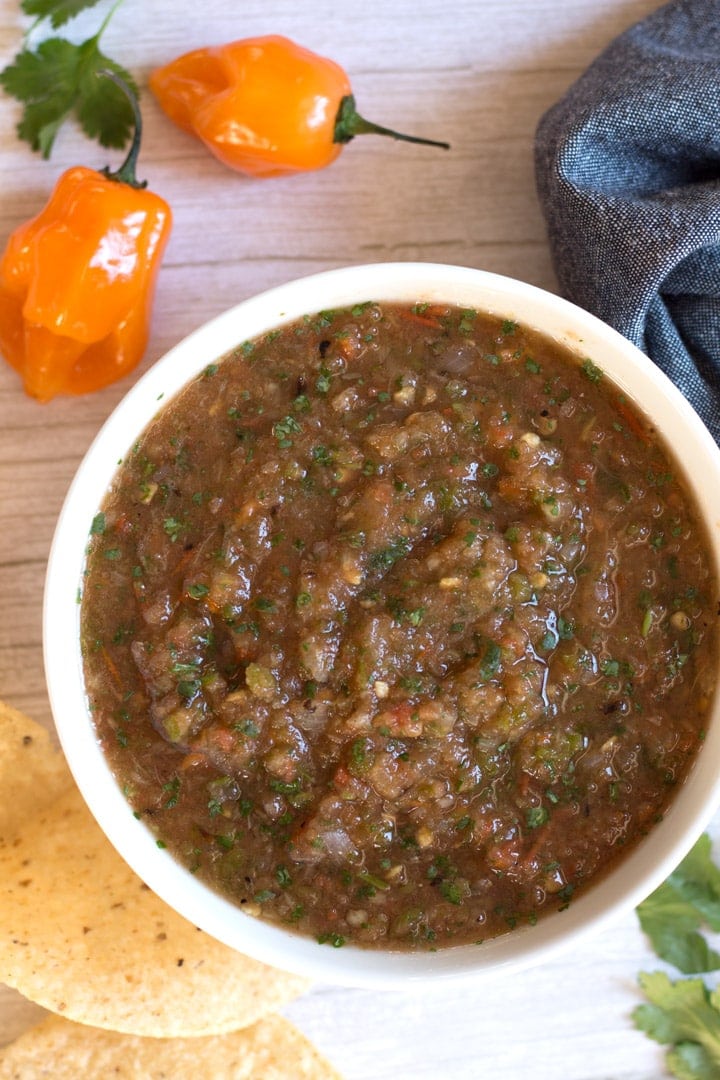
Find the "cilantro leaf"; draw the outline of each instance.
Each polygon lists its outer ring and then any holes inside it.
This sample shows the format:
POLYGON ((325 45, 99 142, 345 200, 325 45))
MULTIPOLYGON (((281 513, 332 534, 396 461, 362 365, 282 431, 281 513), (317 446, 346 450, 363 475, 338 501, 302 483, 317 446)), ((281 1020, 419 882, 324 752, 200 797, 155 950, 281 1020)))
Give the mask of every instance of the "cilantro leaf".
POLYGON ((662 972, 640 973, 639 982, 650 1004, 638 1006, 633 1013, 633 1019, 637 1027, 658 1043, 673 1046, 667 1057, 667 1064, 673 1075, 683 1080, 709 1080, 720 1075, 720 990, 709 992, 701 979, 680 980, 674 983, 662 972))
POLYGON ((55 138, 62 123, 74 114, 86 133, 104 146, 120 148, 125 145, 133 130, 134 120, 132 106, 120 88, 111 80, 100 76, 99 72, 106 68, 116 72, 137 96, 138 91, 134 79, 126 70, 102 54, 97 36, 77 45, 60 38, 50 38, 41 42, 35 51, 25 48, 18 54, 13 62, 0 73, 0 87, 24 104, 24 112, 17 129, 18 135, 45 158, 50 156, 55 138))
POLYGON ((715 1080, 717 1073, 714 1065, 708 1059, 708 1055, 702 1047, 695 1043, 683 1043, 668 1053, 667 1058, 668 1065, 673 1074, 682 1080, 715 1080))
POLYGON ((56 29, 68 22, 82 11, 96 5, 100 0, 22 0, 21 7, 25 15, 34 16, 40 21, 49 17, 52 27, 56 29))
POLYGON ((640 924, 658 955, 686 974, 711 971, 720 968, 720 954, 710 948, 698 930, 705 922, 714 930, 720 929, 720 869, 712 862, 710 837, 704 835, 668 879, 644 901, 637 908, 640 924))
POLYGON ((44 158, 48 158, 59 127, 72 109, 76 58, 76 47, 61 39, 50 39, 39 44, 36 53, 24 48, 12 63, 0 73, 0 84, 8 94, 25 103, 25 110, 17 129, 19 137, 30 143, 33 150, 40 150, 44 158))
POLYGON ((703 921, 701 914, 692 902, 684 899, 678 890, 668 882, 662 885, 637 908, 641 928, 649 939, 656 953, 664 960, 672 964, 685 974, 711 971, 720 967, 720 956, 708 946, 704 938, 696 931, 703 921))
POLYGON ((135 96, 139 97, 139 90, 131 74, 119 64, 104 55, 99 49, 95 48, 91 64, 81 66, 77 101, 75 107, 76 115, 85 133, 106 148, 123 148, 134 131, 134 113, 131 105, 122 89, 112 80, 97 74, 103 70, 112 71, 126 84, 135 96))
POLYGON ((670 876, 669 880, 682 894, 686 899, 691 900, 701 913, 712 930, 720 932, 720 868, 713 862, 711 850, 711 840, 708 834, 703 834, 685 858, 670 876))

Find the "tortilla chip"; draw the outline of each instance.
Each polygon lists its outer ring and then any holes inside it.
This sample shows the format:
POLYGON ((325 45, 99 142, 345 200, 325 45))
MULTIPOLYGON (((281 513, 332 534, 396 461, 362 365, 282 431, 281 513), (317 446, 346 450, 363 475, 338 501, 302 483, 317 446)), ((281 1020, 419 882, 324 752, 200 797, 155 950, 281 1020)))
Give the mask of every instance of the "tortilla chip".
POLYGON ((0 702, 0 847, 12 841, 26 821, 50 805, 74 783, 63 755, 55 745, 47 730, 7 704, 0 702))
POLYGON ((33 1001, 72 1020, 129 1034, 159 1037, 214 1035, 246 1027, 305 991, 309 983, 244 956, 214 940, 175 913, 140 880, 115 851, 90 814, 75 787, 26 825, 12 845, 0 849, 0 978, 33 1001))
POLYGON ((339 1074, 295 1027, 282 1017, 272 1016, 241 1031, 227 1035, 196 1038, 149 1039, 91 1028, 52 1016, 24 1034, 0 1053, 0 1080, 79 1080, 104 1080, 108 1077, 154 1080, 171 1077, 175 1080, 194 1080, 202 1076, 212 1076, 214 1080, 340 1080, 339 1074))

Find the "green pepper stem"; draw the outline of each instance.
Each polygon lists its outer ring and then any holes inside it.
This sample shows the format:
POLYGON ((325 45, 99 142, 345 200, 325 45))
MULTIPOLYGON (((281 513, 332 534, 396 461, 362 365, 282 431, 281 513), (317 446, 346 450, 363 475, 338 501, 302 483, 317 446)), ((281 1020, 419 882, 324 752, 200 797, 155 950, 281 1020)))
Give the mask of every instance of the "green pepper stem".
POLYGON ((136 171, 142 136, 142 118, 138 100, 136 95, 123 79, 115 72, 109 69, 103 69, 97 72, 98 77, 107 77, 112 81, 123 91, 133 111, 134 123, 134 132, 132 142, 126 157, 121 166, 116 170, 111 171, 108 165, 100 172, 109 179, 126 184, 137 189, 144 189, 147 185, 147 181, 138 181, 136 171))
POLYGON ((397 140, 449 149, 450 143, 408 135, 367 121, 355 110, 355 97, 351 94, 342 97, 336 118, 333 138, 333 142, 343 144, 347 143, 358 134, 376 134, 390 137, 397 140))

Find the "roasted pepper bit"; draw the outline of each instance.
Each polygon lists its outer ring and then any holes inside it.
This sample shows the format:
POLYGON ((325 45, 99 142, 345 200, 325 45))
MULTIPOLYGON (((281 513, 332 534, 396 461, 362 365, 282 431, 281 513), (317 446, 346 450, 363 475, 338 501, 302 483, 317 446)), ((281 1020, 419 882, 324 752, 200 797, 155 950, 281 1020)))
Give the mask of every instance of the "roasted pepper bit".
POLYGON ((333 61, 313 53, 282 36, 272 35, 192 51, 151 73, 150 87, 165 112, 179 127, 198 136, 221 162, 233 169, 255 177, 266 177, 324 168, 338 156, 344 144, 360 133, 382 134, 400 140, 448 148, 448 144, 401 134, 368 122, 358 115, 347 74, 333 61))
POLYGON ((58 394, 80 394, 96 390, 122 377, 139 363, 146 348, 155 281, 171 226, 171 211, 164 199, 139 185, 134 173, 142 132, 136 103, 136 133, 126 160, 116 174, 79 166, 63 172, 42 212, 12 232, 0 262, 0 352, 22 377, 27 394, 46 402, 58 394))

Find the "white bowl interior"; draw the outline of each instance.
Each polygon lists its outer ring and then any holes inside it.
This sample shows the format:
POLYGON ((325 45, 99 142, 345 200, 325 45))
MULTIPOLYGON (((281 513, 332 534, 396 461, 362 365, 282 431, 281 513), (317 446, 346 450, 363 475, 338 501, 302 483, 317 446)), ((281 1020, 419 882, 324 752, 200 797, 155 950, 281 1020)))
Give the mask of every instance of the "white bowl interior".
POLYGON ((232 948, 287 970, 345 985, 397 988, 447 977, 480 979, 538 962, 631 909, 672 871, 707 824, 720 802, 720 709, 717 693, 703 750, 663 821, 616 866, 563 912, 545 915, 535 927, 526 927, 478 946, 457 946, 429 953, 375 951, 346 946, 337 950, 252 918, 205 886, 156 845, 155 837, 133 816, 100 750, 87 706, 81 660, 78 591, 82 584, 88 532, 117 466, 160 407, 192 377, 240 343, 305 314, 367 300, 448 302, 489 311, 538 329, 596 363, 650 417, 676 451, 684 476, 707 524, 720 579, 720 451, 680 392, 641 352, 605 324, 563 300, 526 284, 474 269, 422 263, 400 263, 351 267, 303 278, 243 302, 191 334, 153 366, 118 405, 87 452, 68 493, 58 523, 47 570, 44 618, 45 667, 53 714, 66 758, 89 808, 116 849, 147 884, 181 914, 232 948))

